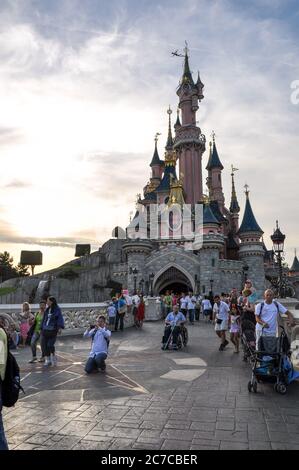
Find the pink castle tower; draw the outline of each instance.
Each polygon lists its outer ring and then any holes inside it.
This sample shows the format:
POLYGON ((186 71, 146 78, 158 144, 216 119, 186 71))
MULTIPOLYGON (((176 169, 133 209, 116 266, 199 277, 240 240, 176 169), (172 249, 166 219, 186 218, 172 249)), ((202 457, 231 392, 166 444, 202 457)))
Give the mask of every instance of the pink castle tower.
POLYGON ((196 83, 194 83, 191 72, 190 72, 187 47, 185 47, 184 68, 183 75, 177 91, 179 98, 179 107, 181 111, 181 123, 178 117, 175 127, 175 134, 174 149, 176 150, 179 161, 180 178, 184 183, 184 190, 187 204, 195 204, 202 200, 203 191, 202 182, 202 155, 205 150, 205 136, 201 133, 201 129, 196 126, 196 112, 198 109, 198 103, 203 97, 202 91, 204 86, 201 81, 199 75, 196 83))

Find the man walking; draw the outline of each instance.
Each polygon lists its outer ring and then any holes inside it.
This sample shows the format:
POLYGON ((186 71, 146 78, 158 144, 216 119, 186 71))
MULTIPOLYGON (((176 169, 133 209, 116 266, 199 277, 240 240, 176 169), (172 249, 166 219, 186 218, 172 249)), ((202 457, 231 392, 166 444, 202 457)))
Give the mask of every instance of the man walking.
POLYGON ((264 294, 264 301, 256 305, 255 309, 256 327, 256 348, 258 349, 259 340, 262 335, 271 336, 278 336, 278 316, 282 314, 287 314, 290 326, 294 326, 295 322, 294 318, 291 312, 286 309, 283 305, 273 299, 274 295, 271 289, 267 289, 264 294))
POLYGON ((226 339, 226 330, 228 329, 229 309, 229 305, 225 302, 220 300, 220 296, 216 295, 214 298, 213 318, 215 325, 215 331, 217 335, 221 340, 219 351, 223 351, 229 342, 226 339))
POLYGON ((92 371, 100 369, 104 372, 106 368, 105 360, 106 360, 108 354, 108 350, 109 342, 111 335, 111 331, 106 328, 106 321, 104 316, 100 315, 97 320, 96 326, 90 328, 85 331, 84 336, 86 338, 92 338, 92 345, 90 354, 85 366, 85 370, 87 374, 90 374, 92 371))

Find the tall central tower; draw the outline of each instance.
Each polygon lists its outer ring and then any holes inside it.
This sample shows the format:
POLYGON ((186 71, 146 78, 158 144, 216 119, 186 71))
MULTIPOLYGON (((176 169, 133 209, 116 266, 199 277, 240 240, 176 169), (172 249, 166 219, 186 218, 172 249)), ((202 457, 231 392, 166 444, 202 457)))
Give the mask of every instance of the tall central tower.
POLYGON ((179 161, 180 177, 183 181, 187 204, 195 204, 202 200, 203 191, 202 182, 202 155, 205 150, 205 136, 201 133, 201 129, 196 126, 196 112, 198 109, 198 103, 203 97, 202 91, 204 86, 200 79, 199 75, 196 83, 194 83, 189 67, 188 50, 186 46, 185 51, 183 75, 177 91, 179 98, 179 107, 181 111, 181 123, 178 117, 175 127, 175 135, 174 148, 177 153, 179 161))

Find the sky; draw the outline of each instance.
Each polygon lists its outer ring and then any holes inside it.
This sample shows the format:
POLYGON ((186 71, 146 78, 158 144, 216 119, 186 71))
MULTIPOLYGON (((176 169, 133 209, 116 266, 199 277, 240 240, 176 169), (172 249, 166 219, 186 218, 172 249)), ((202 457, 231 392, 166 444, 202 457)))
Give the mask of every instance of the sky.
MULTIPOLYGON (((36 272, 55 267, 73 258, 75 243, 91 243, 94 251, 111 237, 112 228, 118 225, 125 227, 135 207, 136 194, 141 193, 150 176, 150 163, 153 153, 155 132, 160 132, 159 155, 163 158, 167 134, 167 109, 170 104, 175 112, 178 102, 176 88, 182 73, 182 59, 170 55, 175 49, 182 51, 186 39, 189 49, 191 70, 196 77, 198 69, 204 86, 204 97, 197 114, 198 124, 209 141, 212 130, 216 133, 217 149, 224 168, 223 179, 226 204, 230 202, 230 164, 239 169, 235 177, 236 187, 242 218, 245 204, 244 183, 249 185, 251 203, 258 223, 264 231, 264 240, 269 250, 276 219, 285 235, 286 260, 292 264, 295 248, 299 248, 298 185, 299 104, 291 99, 294 83, 299 77, 299 3, 295 0, 261 0, 257 1, 209 0, 162 1, 128 0, 2 0, 0 7, 0 252, 7 250, 19 261, 21 250, 42 250, 44 263, 36 272)), ((204 169, 209 155, 207 150, 202 158, 204 169)))

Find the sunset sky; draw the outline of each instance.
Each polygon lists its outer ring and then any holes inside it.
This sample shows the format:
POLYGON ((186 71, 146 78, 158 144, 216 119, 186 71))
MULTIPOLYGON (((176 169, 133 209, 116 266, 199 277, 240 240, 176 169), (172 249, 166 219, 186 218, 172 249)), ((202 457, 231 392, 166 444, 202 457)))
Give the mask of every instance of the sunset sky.
MULTIPOLYGON (((197 118, 202 131, 208 139, 214 129, 219 156, 224 166, 223 176, 226 204, 230 202, 230 165, 237 167, 236 186, 242 219, 245 199, 244 184, 249 183, 251 203, 257 220, 264 231, 264 241, 269 249, 276 218, 286 236, 287 262, 292 263, 295 247, 299 248, 299 105, 291 102, 291 83, 299 79, 299 5, 297 0, 261 0, 257 1, 209 0, 162 1, 128 0, 1 0, 0 7, 0 251, 8 250, 18 263, 21 250, 37 249, 43 251, 44 263, 36 272, 56 266, 73 258, 75 244, 89 242, 95 250, 110 237, 113 226, 120 225, 125 227, 135 206, 136 194, 141 192, 149 178, 155 133, 160 131, 159 154, 163 157, 167 134, 167 110, 169 103, 175 112, 178 101, 175 93, 182 71, 182 60, 171 55, 175 49, 182 50, 187 39, 190 52, 190 67, 196 77, 198 69, 204 86, 204 96, 197 118)), ((207 150, 202 158, 205 169, 208 156, 207 150)))

